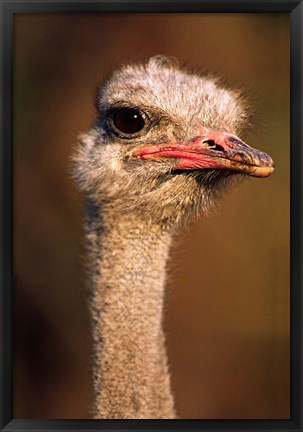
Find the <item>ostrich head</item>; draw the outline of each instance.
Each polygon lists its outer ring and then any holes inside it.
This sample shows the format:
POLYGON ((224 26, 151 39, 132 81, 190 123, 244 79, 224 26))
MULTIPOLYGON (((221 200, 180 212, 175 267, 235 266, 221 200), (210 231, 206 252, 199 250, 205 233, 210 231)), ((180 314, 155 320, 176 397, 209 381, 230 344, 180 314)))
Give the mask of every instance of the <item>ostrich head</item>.
POLYGON ((174 223, 183 219, 186 215, 208 208, 220 189, 238 174, 260 177, 265 177, 271 174, 274 168, 273 161, 267 154, 250 147, 237 137, 247 119, 247 111, 244 101, 238 92, 225 89, 214 78, 207 78, 183 71, 174 63, 165 58, 156 56, 143 65, 129 65, 115 72, 99 89, 96 102, 98 113, 96 124, 89 132, 81 137, 76 156, 75 175, 81 187, 105 208, 109 206, 118 213, 144 215, 145 220, 162 223, 174 223))

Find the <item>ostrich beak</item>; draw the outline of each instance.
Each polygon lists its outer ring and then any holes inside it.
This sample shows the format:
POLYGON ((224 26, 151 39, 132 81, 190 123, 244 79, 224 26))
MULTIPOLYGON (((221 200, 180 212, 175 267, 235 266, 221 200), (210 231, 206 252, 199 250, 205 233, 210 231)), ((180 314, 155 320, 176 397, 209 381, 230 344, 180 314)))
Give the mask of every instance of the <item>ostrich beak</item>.
POLYGON ((256 177, 267 177, 274 171, 274 163, 271 157, 267 154, 251 147, 234 135, 228 132, 205 130, 203 134, 189 141, 183 142, 174 142, 165 144, 137 147, 132 151, 132 155, 145 160, 162 160, 168 158, 173 158, 178 161, 172 170, 210 169, 219 169, 238 172, 256 177))

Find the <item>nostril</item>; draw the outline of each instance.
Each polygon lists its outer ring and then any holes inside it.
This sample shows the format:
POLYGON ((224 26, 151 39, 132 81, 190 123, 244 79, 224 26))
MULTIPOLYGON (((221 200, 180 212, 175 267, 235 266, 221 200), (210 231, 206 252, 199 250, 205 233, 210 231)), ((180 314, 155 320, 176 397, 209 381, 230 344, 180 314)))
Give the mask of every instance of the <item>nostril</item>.
POLYGON ((215 141, 211 140, 203 140, 202 145, 213 150, 224 152, 224 148, 220 145, 215 143, 215 141))

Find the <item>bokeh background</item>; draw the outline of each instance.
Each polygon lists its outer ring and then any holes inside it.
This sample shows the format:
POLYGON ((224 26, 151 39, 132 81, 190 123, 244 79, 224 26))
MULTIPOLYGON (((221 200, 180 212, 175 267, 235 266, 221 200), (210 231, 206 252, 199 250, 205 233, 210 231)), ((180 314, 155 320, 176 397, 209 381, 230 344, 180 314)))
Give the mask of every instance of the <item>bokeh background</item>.
POLYGON ((173 387, 180 418, 223 419, 289 418, 289 79, 289 17, 285 14, 23 14, 15 15, 14 28, 14 371, 14 418, 90 418, 92 405, 91 364, 91 341, 85 295, 83 216, 84 200, 71 180, 70 157, 78 134, 88 128, 94 120, 93 98, 96 86, 102 77, 118 65, 130 61, 142 61, 155 54, 175 55, 181 63, 210 71, 224 78, 231 86, 245 89, 256 100, 253 107, 259 118, 250 132, 241 137, 252 146, 268 152, 276 162, 276 172, 268 179, 248 179, 222 201, 219 211, 194 223, 174 241, 167 285, 165 324, 173 387))

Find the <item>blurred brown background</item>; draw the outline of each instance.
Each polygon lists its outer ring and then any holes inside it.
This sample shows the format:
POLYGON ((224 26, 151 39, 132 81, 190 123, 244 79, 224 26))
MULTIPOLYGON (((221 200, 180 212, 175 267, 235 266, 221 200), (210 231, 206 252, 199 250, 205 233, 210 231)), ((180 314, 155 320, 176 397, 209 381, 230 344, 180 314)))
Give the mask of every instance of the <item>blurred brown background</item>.
POLYGON ((249 135, 241 137, 252 146, 268 152, 276 162, 276 172, 268 179, 248 179, 222 201, 218 212, 196 222, 175 241, 168 280, 165 323, 176 404, 181 418, 289 418, 289 21, 287 14, 47 14, 15 15, 14 72, 14 190, 15 208, 14 227, 15 275, 14 298, 15 311, 14 364, 14 418, 89 418, 92 401, 90 366, 91 343, 85 299, 83 261, 85 254, 82 229, 83 199, 70 178, 70 156, 78 133, 88 128, 94 120, 93 97, 96 85, 105 74, 122 62, 143 60, 154 54, 168 54, 193 67, 203 68, 224 77, 232 86, 244 88, 259 101, 256 107, 260 120, 249 135))

